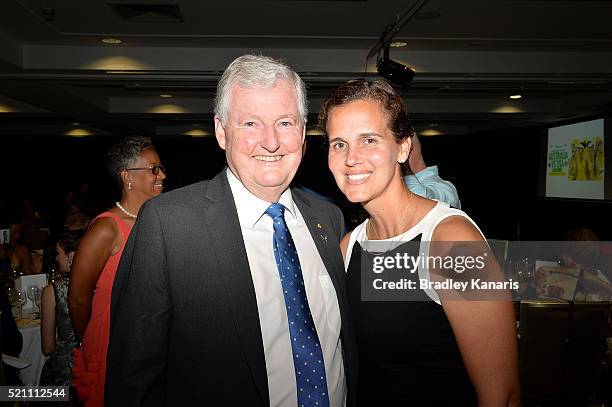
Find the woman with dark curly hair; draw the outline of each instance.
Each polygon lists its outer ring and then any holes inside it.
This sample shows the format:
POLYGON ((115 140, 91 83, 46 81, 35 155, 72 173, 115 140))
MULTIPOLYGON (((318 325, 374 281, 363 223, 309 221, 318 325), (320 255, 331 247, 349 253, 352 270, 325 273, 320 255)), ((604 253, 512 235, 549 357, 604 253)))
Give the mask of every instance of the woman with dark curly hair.
POLYGON ((87 406, 102 406, 104 402, 104 390, 107 348, 109 337, 111 292, 116 271, 126 242, 137 217, 140 207, 148 200, 162 193, 166 174, 150 138, 134 136, 125 138, 113 146, 107 154, 107 169, 121 190, 121 200, 115 203, 115 207, 99 215, 90 225, 79 246, 73 262, 69 292, 69 302, 70 314, 77 337, 82 336, 82 346, 74 351, 73 381, 81 401, 87 406))

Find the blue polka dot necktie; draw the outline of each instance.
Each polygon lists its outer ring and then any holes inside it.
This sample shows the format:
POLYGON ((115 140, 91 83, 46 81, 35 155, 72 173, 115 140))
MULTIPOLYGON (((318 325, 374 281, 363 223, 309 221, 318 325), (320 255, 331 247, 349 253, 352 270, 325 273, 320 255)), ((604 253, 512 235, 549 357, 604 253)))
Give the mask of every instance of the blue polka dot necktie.
POLYGON ((273 219, 273 249, 283 291, 287 315, 293 355, 294 368, 296 377, 298 407, 329 407, 329 402, 325 369, 322 351, 307 299, 300 263, 292 237, 287 227, 284 217, 285 206, 278 203, 272 203, 265 213, 273 219))

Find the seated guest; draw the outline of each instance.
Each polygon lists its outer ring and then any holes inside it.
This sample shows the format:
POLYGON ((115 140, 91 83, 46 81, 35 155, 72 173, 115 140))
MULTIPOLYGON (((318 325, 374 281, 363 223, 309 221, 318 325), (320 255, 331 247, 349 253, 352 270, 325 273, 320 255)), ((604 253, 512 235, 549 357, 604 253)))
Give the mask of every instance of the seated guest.
MULTIPOLYGON (((416 195, 407 188, 401 176, 401 166, 407 160, 411 145, 411 125, 401 98, 388 83, 382 80, 351 80, 337 88, 323 103, 319 117, 321 126, 326 128, 329 141, 328 164, 340 189, 350 202, 360 202, 370 216, 340 243, 347 271, 348 300, 353 316, 359 356, 358 399, 362 406, 503 406, 520 404, 517 349, 514 314, 509 294, 506 301, 450 301, 421 289, 413 292, 414 301, 364 301, 362 297, 364 262, 373 260, 374 254, 364 250, 374 241, 390 243, 414 241, 419 243, 419 253, 431 253, 432 242, 483 242, 484 238, 478 227, 465 213, 442 202, 436 202, 416 195)), ((419 266, 419 272, 428 272, 428 266, 419 266)))
POLYGON ((72 386, 72 371, 73 363, 72 352, 78 345, 69 316, 67 298, 69 282, 69 274, 76 250, 84 231, 68 231, 62 236, 56 245, 57 255, 56 259, 59 271, 58 279, 45 287, 42 292, 41 313, 41 340, 43 353, 49 357, 46 361, 41 374, 40 385, 49 386, 72 386))
MULTIPOLYGON (((21 224, 17 223, 10 224, 10 243, 6 250, 7 255, 10 259, 10 263, 11 269, 19 272, 23 275, 27 275, 34 274, 34 266, 32 263, 32 257, 29 248, 23 243, 22 236, 22 229, 21 224)), ((12 277, 18 277, 17 275, 12 277)))
POLYGON ((76 335, 82 338, 82 347, 75 350, 74 355, 73 382, 80 400, 87 406, 104 406, 104 389, 106 365, 106 356, 109 338, 111 293, 116 272, 123 250, 140 209, 144 202, 162 193, 164 180, 166 176, 158 155, 149 137, 135 137, 124 138, 111 148, 107 157, 107 169, 121 190, 121 200, 111 209, 99 215, 90 225, 78 248, 71 271, 70 284, 68 296, 70 313, 76 335))

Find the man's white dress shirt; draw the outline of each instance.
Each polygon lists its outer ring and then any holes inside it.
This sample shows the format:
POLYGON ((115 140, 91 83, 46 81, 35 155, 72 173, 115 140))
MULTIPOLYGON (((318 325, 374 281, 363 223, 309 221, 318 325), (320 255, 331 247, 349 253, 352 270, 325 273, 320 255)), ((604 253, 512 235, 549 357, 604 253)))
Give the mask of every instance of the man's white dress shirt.
MULTIPOLYGON (((296 381, 285 304, 278 271, 273 251, 273 227, 272 220, 265 212, 271 203, 260 199, 247 190, 228 167, 227 172, 229 183, 236 205, 243 238, 255 290, 266 363, 270 405, 274 407, 295 407, 297 403, 296 381)), ((303 275, 307 298, 323 352, 330 404, 331 407, 341 407, 345 405, 346 387, 340 336, 341 324, 339 306, 334 287, 305 222, 292 198, 291 192, 288 188, 281 196, 278 202, 285 206, 285 220, 295 243, 303 275)))

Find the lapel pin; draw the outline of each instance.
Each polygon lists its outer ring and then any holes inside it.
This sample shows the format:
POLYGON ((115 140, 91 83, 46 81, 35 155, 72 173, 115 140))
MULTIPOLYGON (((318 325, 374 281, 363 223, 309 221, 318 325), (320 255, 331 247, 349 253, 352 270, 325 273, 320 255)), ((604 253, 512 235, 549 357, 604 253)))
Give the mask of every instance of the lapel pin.
POLYGON ((325 235, 320 235, 324 242, 327 243, 327 240, 329 238, 325 235))
POLYGON ((316 225, 318 229, 321 229, 322 227, 320 223, 316 223, 318 224, 316 225))

